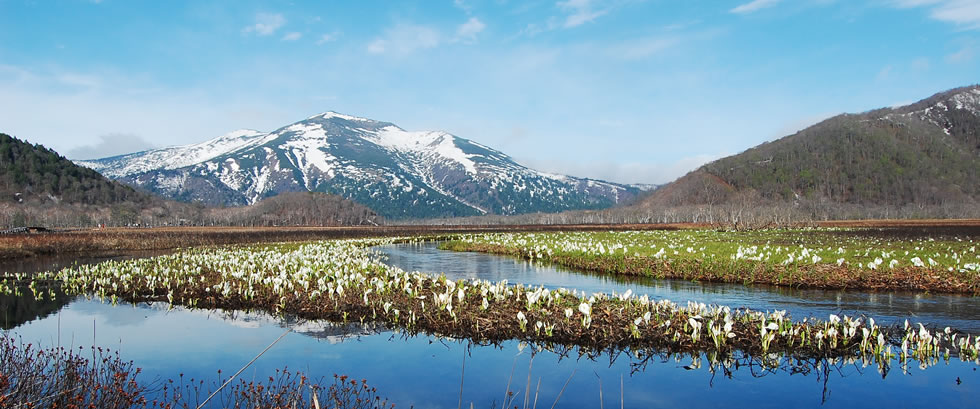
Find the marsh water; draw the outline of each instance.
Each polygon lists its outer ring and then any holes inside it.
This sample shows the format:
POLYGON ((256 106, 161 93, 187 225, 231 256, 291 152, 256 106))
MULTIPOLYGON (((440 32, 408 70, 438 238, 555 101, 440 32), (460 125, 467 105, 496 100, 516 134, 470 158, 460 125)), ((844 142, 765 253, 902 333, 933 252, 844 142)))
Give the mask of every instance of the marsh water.
POLYGON ((623 293, 630 289, 634 295, 649 295, 653 300, 668 299, 683 306, 690 301, 763 311, 785 310, 797 321, 811 316, 827 320, 829 314, 873 317, 880 324, 903 324, 905 319, 914 322, 930 323, 941 328, 949 326, 966 332, 980 334, 980 298, 969 296, 904 292, 875 292, 809 289, 769 286, 748 286, 740 284, 706 283, 678 280, 592 274, 549 264, 483 253, 446 251, 438 249, 438 243, 384 245, 376 248, 386 255, 388 264, 405 270, 444 274, 451 279, 479 279, 493 281, 507 280, 512 283, 555 288, 562 287, 587 292, 614 292, 623 293))
MULTIPOLYGON (((707 356, 672 356, 666 351, 653 351, 653 357, 645 360, 626 353, 579 357, 578 350, 537 352, 514 341, 488 347, 425 335, 410 336, 378 328, 320 322, 304 322, 257 313, 172 309, 163 304, 111 305, 79 296, 40 303, 25 298, 1 300, 9 334, 41 345, 86 346, 94 344, 114 349, 143 369, 142 378, 148 382, 173 378, 215 379, 219 369, 228 374, 237 370, 288 329, 293 330, 241 375, 247 379, 264 379, 283 367, 304 372, 314 378, 343 374, 365 380, 400 407, 458 408, 461 384, 463 407, 499 407, 504 400, 522 408, 525 394, 540 407, 550 407, 560 394, 559 407, 600 407, 600 393, 607 407, 647 407, 854 407, 860 405, 903 407, 939 406, 974 407, 980 399, 980 377, 976 363, 953 360, 921 369, 914 363, 905 371, 896 363, 883 376, 873 364, 820 361, 765 368, 756 358, 734 357, 740 365, 710 370, 707 356)), ((627 291, 682 302, 690 300, 763 310, 787 309, 795 319, 832 313, 863 314, 898 322, 906 317, 980 332, 977 301, 972 297, 798 290, 639 279, 614 279, 494 255, 443 252, 433 244, 380 246, 390 265, 459 278, 474 278, 570 288, 592 292, 627 291)))

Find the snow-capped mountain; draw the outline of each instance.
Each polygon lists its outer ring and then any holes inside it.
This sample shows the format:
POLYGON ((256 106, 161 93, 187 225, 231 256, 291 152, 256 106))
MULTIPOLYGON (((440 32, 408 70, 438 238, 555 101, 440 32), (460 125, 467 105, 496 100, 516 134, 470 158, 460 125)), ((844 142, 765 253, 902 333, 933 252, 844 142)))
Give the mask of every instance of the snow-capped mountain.
POLYGON ((630 199, 640 191, 636 187, 534 171, 519 164, 503 153, 472 141, 439 131, 407 131, 389 123, 332 112, 327 112, 267 133, 249 130, 236 131, 204 143, 159 149, 94 160, 76 161, 109 177, 170 197, 213 205, 237 205, 254 203, 263 198, 290 191, 316 191, 339 194, 369 207, 387 218, 463 216, 486 214, 510 214, 605 208, 630 199))

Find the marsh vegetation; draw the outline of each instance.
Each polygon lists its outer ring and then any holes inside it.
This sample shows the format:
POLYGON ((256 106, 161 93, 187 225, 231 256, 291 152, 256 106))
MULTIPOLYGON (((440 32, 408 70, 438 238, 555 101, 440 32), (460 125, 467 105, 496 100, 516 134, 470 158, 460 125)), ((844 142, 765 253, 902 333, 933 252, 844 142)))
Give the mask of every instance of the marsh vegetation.
MULTIPOLYGON (((351 239, 289 244, 275 244, 192 249, 145 259, 113 260, 36 274, 8 273, 0 280, 0 294, 36 300, 63 300, 65 296, 87 296, 111 304, 155 305, 168 309, 255 311, 307 321, 325 321, 370 326, 405 335, 465 340, 473 345, 505 346, 519 341, 534 350, 575 357, 628 356, 633 364, 684 357, 687 367, 725 374, 740 366, 815 371, 828 365, 871 366, 883 376, 897 368, 979 364, 980 341, 973 335, 932 322, 885 324, 871 316, 836 314, 795 318, 780 310, 761 311, 695 302, 678 303, 631 291, 591 292, 541 285, 510 284, 507 280, 454 279, 430 273, 408 272, 388 265, 374 246, 419 239, 408 237, 383 239, 351 239)), ((714 272, 723 278, 770 268, 777 277, 805 277, 814 275, 814 264, 861 271, 861 277, 905 271, 956 277, 973 286, 976 250, 971 238, 897 240, 820 230, 731 233, 713 231, 491 234, 465 235, 443 245, 457 250, 492 245, 524 258, 567 264, 562 257, 621 268, 601 270, 605 275, 626 273, 637 260, 687 268, 702 275, 714 272)))

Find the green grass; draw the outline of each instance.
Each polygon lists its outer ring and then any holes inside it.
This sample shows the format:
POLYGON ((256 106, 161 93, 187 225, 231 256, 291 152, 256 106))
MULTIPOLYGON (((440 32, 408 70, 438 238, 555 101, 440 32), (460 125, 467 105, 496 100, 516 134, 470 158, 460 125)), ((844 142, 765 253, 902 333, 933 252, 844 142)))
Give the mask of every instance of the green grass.
POLYGON ((481 251, 512 255, 524 258, 545 260, 572 267, 610 273, 749 284, 753 283, 828 288, 895 289, 963 293, 980 293, 980 245, 973 240, 953 237, 882 238, 856 231, 824 229, 800 229, 739 232, 700 230, 668 231, 527 233, 504 233, 469 235, 442 245, 444 249, 463 251, 481 251))

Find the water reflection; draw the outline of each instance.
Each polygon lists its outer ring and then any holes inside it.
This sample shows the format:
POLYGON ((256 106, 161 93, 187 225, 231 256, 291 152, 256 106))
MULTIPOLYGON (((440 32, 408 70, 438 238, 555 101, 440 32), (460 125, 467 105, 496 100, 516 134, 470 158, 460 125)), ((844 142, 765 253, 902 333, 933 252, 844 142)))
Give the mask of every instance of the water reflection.
POLYGON ((28 342, 53 343, 53 332, 60 329, 62 344, 87 345, 93 341, 120 351, 123 358, 143 367, 143 380, 174 378, 182 372, 186 378, 213 379, 218 369, 231 374, 289 328, 294 330, 243 374, 244 379, 263 379, 283 367, 304 372, 314 379, 343 373, 369 382, 401 407, 456 408, 459 401, 460 379, 466 362, 462 385, 464 406, 491 407, 506 401, 523 408, 524 397, 547 408, 560 396, 559 407, 598 407, 601 390, 605 406, 618 407, 622 396, 624 407, 851 407, 862 405, 915 407, 928 405, 973 406, 980 396, 980 379, 973 363, 943 362, 924 371, 911 367, 909 374, 893 369, 883 377, 872 364, 770 357, 688 355, 654 351, 594 352, 582 358, 578 349, 540 350, 511 341, 491 346, 478 346, 465 341, 387 331, 377 327, 273 317, 262 313, 170 309, 163 304, 122 305, 115 307, 82 297, 62 309, 60 323, 51 316, 18 327, 12 332, 28 342))
MULTIPOLYGON (((34 297, 28 288, 22 286, 21 290, 26 296, 16 296, 0 294, 0 307, 4 312, 0 325, 0 329, 8 330, 37 319, 46 317, 56 312, 72 301, 76 297, 67 295, 56 285, 48 285, 41 283, 38 289, 45 295, 39 298, 34 297)), ((65 254, 23 258, 0 261, 0 272, 21 273, 29 274, 38 272, 55 271, 74 266, 98 263, 109 260, 122 260, 155 256, 169 253, 171 251, 134 251, 97 255, 65 254)))
POLYGON ((148 250, 144 251, 127 251, 94 255, 83 253, 72 253, 20 258, 8 260, 0 260, 0 273, 6 272, 33 273, 59 270, 77 265, 95 264, 106 260, 124 260, 138 258, 143 258, 172 253, 172 250, 148 250))
POLYGON ((520 283, 551 288, 563 287, 588 292, 624 292, 630 288, 637 295, 646 294, 655 299, 667 299, 684 304, 687 300, 760 310, 787 310, 794 318, 815 317, 825 319, 830 314, 845 314, 851 316, 867 315, 884 324, 897 324, 907 319, 911 321, 929 323, 942 327, 949 326, 970 333, 980 333, 980 298, 969 296, 896 292, 871 293, 862 291, 803 289, 773 286, 707 283, 675 280, 590 274, 553 265, 482 253, 464 253, 439 250, 436 243, 402 244, 375 247, 387 257, 387 263, 405 270, 441 273, 452 279, 480 279, 494 281, 507 280, 512 283, 520 283))
MULTIPOLYGON (((54 297, 46 296, 39 299, 35 299, 28 290, 27 296, 18 296, 0 294, 0 307, 3 311, 2 321, 0 321, 0 329, 8 330, 38 319, 44 318, 56 312, 69 303, 75 297, 69 297, 62 290, 55 288, 51 288, 54 297)), ((49 294, 47 288, 42 288, 45 294, 49 294)))

